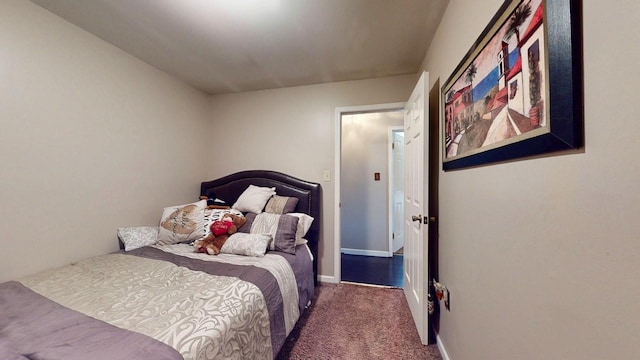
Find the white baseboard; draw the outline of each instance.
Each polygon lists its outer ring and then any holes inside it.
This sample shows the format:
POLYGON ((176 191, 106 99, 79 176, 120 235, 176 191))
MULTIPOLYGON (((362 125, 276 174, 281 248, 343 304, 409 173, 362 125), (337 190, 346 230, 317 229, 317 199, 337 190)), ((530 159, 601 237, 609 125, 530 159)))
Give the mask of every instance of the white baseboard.
POLYGON ((333 276, 319 275, 319 282, 330 283, 339 283, 335 276, 333 276))
POLYGON ((450 360, 450 358, 444 346, 439 335, 436 335, 436 339, 438 348, 443 359, 444 360, 450 360))
POLYGON ((384 251, 368 250, 357 249, 341 248, 341 253, 352 255, 372 256, 377 257, 391 257, 388 251, 384 251))

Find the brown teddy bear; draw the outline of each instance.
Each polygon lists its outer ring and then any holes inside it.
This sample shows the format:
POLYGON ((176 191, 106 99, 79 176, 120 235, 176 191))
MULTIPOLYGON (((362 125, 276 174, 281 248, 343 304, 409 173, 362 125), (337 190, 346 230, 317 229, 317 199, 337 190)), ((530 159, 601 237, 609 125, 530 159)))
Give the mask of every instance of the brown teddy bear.
POLYGON ((225 214, 221 220, 215 221, 210 226, 211 233, 206 237, 195 242, 194 245, 195 252, 207 253, 210 255, 217 255, 229 236, 237 232, 238 228, 245 224, 247 218, 233 214, 225 214))

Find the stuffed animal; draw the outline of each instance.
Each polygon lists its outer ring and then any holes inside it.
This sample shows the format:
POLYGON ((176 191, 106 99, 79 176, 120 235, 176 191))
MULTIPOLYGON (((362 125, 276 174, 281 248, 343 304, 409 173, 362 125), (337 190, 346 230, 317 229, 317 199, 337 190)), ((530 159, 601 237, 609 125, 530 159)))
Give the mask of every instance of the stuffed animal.
POLYGON ((229 236, 237 232, 238 228, 245 224, 246 220, 243 216, 232 214, 225 214, 221 220, 215 221, 210 226, 211 233, 206 237, 200 240, 197 240, 194 244, 194 248, 195 252, 207 253, 210 255, 217 255, 229 236))

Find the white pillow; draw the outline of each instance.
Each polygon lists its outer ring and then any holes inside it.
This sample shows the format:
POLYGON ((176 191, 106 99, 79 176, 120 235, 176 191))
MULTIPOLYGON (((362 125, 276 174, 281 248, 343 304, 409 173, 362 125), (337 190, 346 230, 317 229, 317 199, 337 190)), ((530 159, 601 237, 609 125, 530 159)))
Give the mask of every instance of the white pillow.
POLYGON ((262 212, 267 202, 272 196, 276 194, 275 187, 261 187, 250 185, 239 197, 232 207, 243 212, 250 212, 258 214, 262 212))
POLYGON ((158 244, 163 245, 172 244, 197 240, 203 238, 204 216, 204 210, 206 206, 206 200, 202 200, 197 202, 193 203, 168 207, 164 208, 160 223, 159 229, 158 244))
POLYGON ((262 257, 265 255, 268 245, 271 240, 271 236, 267 234, 259 234, 239 233, 239 232, 231 235, 223 245, 219 252, 223 253, 258 257, 262 257))
POLYGON ((125 251, 128 251, 139 248, 144 246, 153 245, 158 241, 158 237, 159 227, 129 227, 127 228, 119 228, 117 231, 118 238, 122 241, 125 247, 125 251))
POLYGON ((307 240, 303 238, 309 230, 314 219, 314 218, 306 214, 302 213, 290 213, 286 215, 296 216, 299 219, 296 232, 296 245, 306 244, 307 240))

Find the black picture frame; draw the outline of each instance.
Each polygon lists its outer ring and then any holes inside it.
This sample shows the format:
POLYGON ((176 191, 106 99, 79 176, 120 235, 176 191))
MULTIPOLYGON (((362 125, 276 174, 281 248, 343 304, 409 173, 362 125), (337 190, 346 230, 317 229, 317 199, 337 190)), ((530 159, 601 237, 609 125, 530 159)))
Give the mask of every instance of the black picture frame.
MULTIPOLYGON (((442 166, 445 171, 496 163, 560 151, 583 147, 583 100, 582 25, 581 0, 506 0, 442 87, 442 166), (499 40, 502 47, 496 57, 509 60, 519 56, 521 73, 514 83, 508 83, 507 78, 517 71, 517 61, 509 66, 498 65, 497 72, 502 75, 493 88, 488 87, 493 83, 482 77, 483 85, 478 83, 474 86, 470 68, 476 74, 478 70, 477 61, 484 70, 489 68, 489 61, 481 62, 499 40), (510 51, 504 35, 517 10, 521 18, 526 4, 530 5, 529 28, 533 28, 535 20, 541 18, 541 24, 536 29, 538 43, 525 48, 519 34, 516 40, 517 49, 510 51), (473 100, 485 88, 491 88, 487 96, 473 100), (502 128, 494 129, 494 122, 504 118, 502 128), (514 101, 519 109, 511 109, 512 96, 523 101, 514 101), (468 81, 472 83, 465 88, 461 87, 462 79, 468 81), (519 129, 531 128, 525 132, 517 133, 519 129), (532 2, 536 8, 531 9, 532 2)), ((530 29, 519 29, 524 32, 530 29)))

